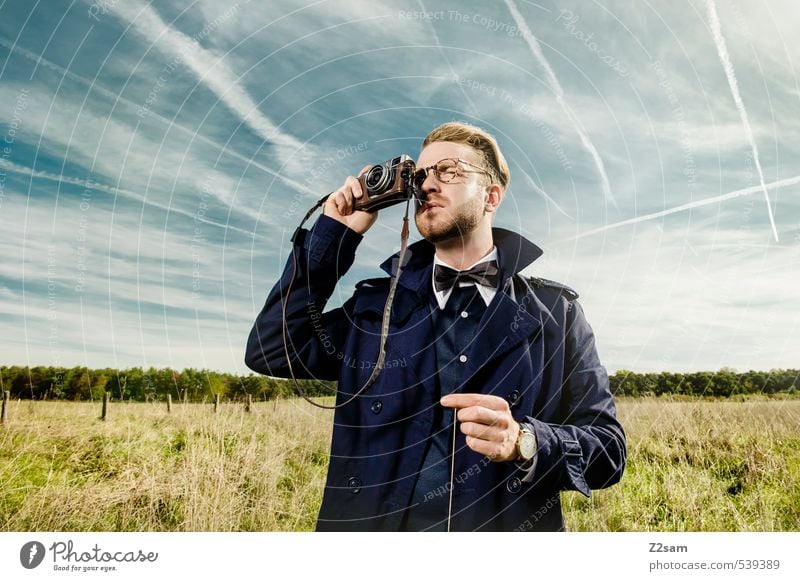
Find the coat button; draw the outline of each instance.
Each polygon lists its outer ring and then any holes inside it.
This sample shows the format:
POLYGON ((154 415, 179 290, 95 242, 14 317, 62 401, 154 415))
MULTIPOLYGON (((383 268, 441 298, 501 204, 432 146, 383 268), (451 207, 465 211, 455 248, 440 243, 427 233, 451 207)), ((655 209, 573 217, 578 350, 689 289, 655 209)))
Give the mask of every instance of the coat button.
POLYGON ((371 411, 375 414, 379 414, 381 412, 382 408, 382 402, 379 400, 375 400, 370 407, 371 411))
POLYGON ((348 481, 348 486, 353 494, 357 494, 361 490, 362 480, 356 477, 351 477, 348 481))
POLYGON ((520 399, 520 393, 518 390, 514 390, 508 394, 507 399, 510 407, 514 407, 519 403, 520 399))
POLYGON ((470 314, 466 311, 462 311, 460 315, 463 318, 467 318, 469 315, 470 314))
POLYGON ((507 489, 510 493, 514 494, 518 494, 522 488, 522 484, 521 480, 517 477, 511 477, 507 482, 507 489))
POLYGON ((462 355, 459 356, 459 360, 462 364, 463 363, 467 362, 468 358, 467 356, 462 354, 462 355))

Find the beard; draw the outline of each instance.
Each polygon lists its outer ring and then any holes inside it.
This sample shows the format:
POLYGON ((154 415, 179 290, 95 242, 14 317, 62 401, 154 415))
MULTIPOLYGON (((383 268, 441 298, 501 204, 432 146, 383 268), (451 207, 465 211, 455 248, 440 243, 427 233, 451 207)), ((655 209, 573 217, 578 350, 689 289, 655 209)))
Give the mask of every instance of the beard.
POLYGON ((448 213, 448 209, 443 208, 437 211, 444 215, 430 221, 424 214, 423 208, 418 209, 415 218, 415 222, 420 233, 427 241, 434 244, 455 238, 462 237, 471 232, 477 227, 483 214, 483 201, 479 195, 457 207, 452 213, 448 213))

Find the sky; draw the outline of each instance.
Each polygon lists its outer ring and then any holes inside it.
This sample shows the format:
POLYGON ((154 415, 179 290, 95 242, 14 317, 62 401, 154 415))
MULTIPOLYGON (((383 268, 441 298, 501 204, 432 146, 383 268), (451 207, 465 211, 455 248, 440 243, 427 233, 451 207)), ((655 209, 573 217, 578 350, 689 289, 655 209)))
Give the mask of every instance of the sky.
MULTIPOLYGON (((524 273, 559 281, 575 289, 595 332, 600 355, 609 372, 800 368, 800 45, 794 41, 800 8, 794 0, 726 0, 535 2, 249 1, 124 0, 62 1, 0 0, 0 334, 0 365, 203 368, 245 374, 244 347, 252 323, 288 258, 290 235, 310 206, 361 168, 405 153, 416 159, 422 139, 436 124, 459 119, 493 132, 509 162, 512 177, 495 224, 519 232, 545 251, 524 273)), ((360 246, 353 268, 340 282, 329 306, 341 305, 361 278, 382 275, 377 264, 398 250, 403 207, 385 209, 360 246)))

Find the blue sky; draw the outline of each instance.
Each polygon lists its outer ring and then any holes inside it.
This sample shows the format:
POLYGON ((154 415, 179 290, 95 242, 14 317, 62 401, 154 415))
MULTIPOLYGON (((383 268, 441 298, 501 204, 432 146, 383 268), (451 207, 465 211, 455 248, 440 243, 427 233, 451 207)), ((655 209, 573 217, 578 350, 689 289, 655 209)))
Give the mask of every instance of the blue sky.
MULTIPOLYGON (((510 163, 512 180, 495 224, 521 232, 546 251, 526 272, 561 281, 579 291, 607 368, 639 371, 798 368, 800 307, 800 49, 795 41, 800 5, 791 1, 694 0, 671 3, 589 2, 312 2, 114 1, 34 2, 15 0, 0 3, 0 236, 5 257, 0 265, 0 364, 189 367, 245 372, 243 350, 249 327, 286 260, 290 233, 310 205, 363 166, 404 153, 416 157, 422 137, 440 122, 463 119, 495 133, 510 163)), ((354 268, 341 282, 331 304, 344 301, 359 278, 379 275, 377 263, 398 249, 401 208, 385 209, 360 248, 354 268)))

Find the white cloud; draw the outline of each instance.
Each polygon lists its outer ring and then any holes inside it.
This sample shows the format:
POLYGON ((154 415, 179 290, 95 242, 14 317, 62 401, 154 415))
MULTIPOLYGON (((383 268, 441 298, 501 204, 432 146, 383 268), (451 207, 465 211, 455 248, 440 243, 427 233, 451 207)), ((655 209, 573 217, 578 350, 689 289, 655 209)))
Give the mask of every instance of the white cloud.
MULTIPOLYGON (((206 145, 215 152, 222 155, 223 159, 234 158, 250 167, 254 167, 279 180, 282 186, 287 185, 298 192, 311 193, 308 188, 270 167, 238 152, 233 149, 234 144, 229 143, 225 146, 192 129, 183 126, 174 119, 169 119, 150 109, 140 127, 140 132, 150 135, 154 130, 153 124, 160 129, 177 132, 191 139, 193 143, 206 145)), ((116 117, 131 119, 134 124, 137 120, 132 114, 139 113, 144 103, 136 103, 106 88, 95 79, 89 79, 63 68, 43 57, 0 38, 0 44, 16 55, 20 55, 31 61, 36 63, 37 68, 51 70, 58 74, 59 79, 68 79, 90 90, 97 95, 101 95, 116 106, 116 117)), ((149 78, 157 78, 160 70, 148 61, 132 63, 123 55, 116 54, 109 58, 110 66, 126 71, 135 63, 135 74, 149 78)), ((88 107, 107 104, 90 100, 88 107)), ((62 87, 61 98, 65 98, 65 94, 70 94, 69 90, 62 87)), ((78 110, 77 99, 73 109, 78 110)), ((40 91, 48 95, 50 90, 40 91)), ((86 107, 81 107, 80 112, 84 111, 86 107)), ((131 132, 135 125, 130 125, 131 132)))
POLYGON ((188 65, 203 84, 221 100, 253 131, 276 148, 276 154, 287 161, 295 160, 297 154, 304 148, 302 142, 282 130, 261 112, 256 102, 241 85, 239 75, 229 69, 224 60, 224 56, 200 46, 197 41, 178 30, 167 25, 150 5, 137 2, 121 2, 111 5, 111 11, 122 20, 125 25, 131 25, 136 32, 167 55, 188 65))
POLYGON ((6 200, 0 242, 3 247, 17 249, 12 258, 0 263, 0 276, 13 282, 0 293, 0 314, 24 321, 19 333, 8 338, 4 358, 25 352, 16 362, 82 365, 85 357, 95 366, 122 365, 198 366, 199 361, 177 356, 173 346, 182 353, 199 344, 209 345, 216 359, 207 361, 209 367, 228 368, 239 365, 244 342, 254 313, 248 297, 250 291, 236 280, 236 274, 246 271, 252 251, 248 248, 227 247, 139 224, 137 216, 121 214, 113 217, 109 211, 93 206, 85 211, 68 208, 59 209, 59 227, 51 235, 40 225, 52 223, 53 210, 46 203, 13 195, 6 200), (238 357, 222 359, 220 345, 231 345, 238 357))
POLYGON ((545 256, 550 258, 534 264, 531 270, 541 276, 562 281, 576 288, 596 333, 601 355, 608 368, 642 371, 717 369, 726 366, 742 369, 794 368, 797 362, 788 346, 800 340, 800 278, 786 276, 787 269, 800 262, 798 250, 790 246, 768 245, 763 232, 748 230, 719 230, 712 233, 705 227, 690 227, 686 221, 669 220, 661 227, 650 224, 641 225, 625 239, 599 240, 590 245, 584 244, 547 246, 545 256))
MULTIPOLYGON (((29 102, 19 134, 28 143, 37 143, 41 154, 82 167, 86 175, 70 176, 66 183, 76 184, 88 180, 108 184, 100 191, 127 193, 157 207, 168 206, 178 212, 194 214, 204 193, 209 197, 208 202, 226 210, 231 207, 235 215, 256 219, 260 217, 252 201, 231 206, 238 182, 208 162, 215 157, 203 144, 190 145, 189 140, 182 135, 174 133, 159 136, 146 133, 140 124, 140 132, 119 117, 109 118, 87 106, 83 107, 68 96, 52 96, 46 87, 38 86, 30 92, 29 102)), ((0 88, 0 99, 13 98, 17 89, 11 82, 0 88)), ((256 182, 247 185, 247 191, 256 191, 256 182)), ((52 176, 46 172, 36 175, 47 178, 52 176)), ((30 168, 31 172, 43 170, 30 168)))

